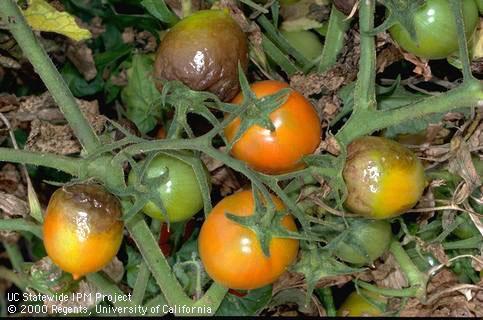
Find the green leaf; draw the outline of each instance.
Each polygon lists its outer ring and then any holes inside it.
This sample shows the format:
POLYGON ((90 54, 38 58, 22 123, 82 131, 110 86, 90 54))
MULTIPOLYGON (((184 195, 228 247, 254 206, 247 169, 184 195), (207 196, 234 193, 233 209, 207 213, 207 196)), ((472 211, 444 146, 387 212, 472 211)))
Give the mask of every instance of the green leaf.
MULTIPOLYGON (((137 250, 130 246, 126 246, 127 255, 128 259, 125 269, 126 270, 125 274, 126 274, 127 283, 132 289, 135 285, 135 284, 139 270, 139 266, 143 258, 137 250)), ((160 292, 159 287, 156 283, 153 277, 151 276, 148 282, 146 289, 146 293, 147 297, 154 296, 160 292)))
POLYGON ((179 17, 174 14, 167 6, 164 0, 142 0, 141 5, 145 7, 148 12, 155 17, 160 20, 160 21, 172 26, 179 21, 179 17))
POLYGON ((370 33, 374 35, 378 33, 386 30, 396 24, 400 24, 403 28, 407 30, 412 40, 417 43, 418 41, 415 28, 414 20, 414 16, 417 11, 425 4, 425 0, 386 0, 382 1, 385 7, 390 11, 385 21, 381 25, 377 27, 370 33))
POLYGON ((132 67, 128 71, 128 84, 123 90, 121 94, 122 100, 126 109, 126 114, 127 118, 134 122, 139 130, 143 133, 149 132, 156 126, 157 120, 161 115, 161 107, 160 103, 161 95, 156 87, 152 76, 153 60, 150 56, 144 55, 137 55, 133 57, 132 67))
POLYGON ((264 309, 270 300, 272 295, 272 287, 273 286, 270 285, 257 289, 249 291, 245 296, 241 297, 235 295, 230 293, 226 295, 217 311, 215 315, 218 316, 252 316, 256 315, 263 309, 264 309))
POLYGON ((95 79, 89 82, 87 82, 84 78, 79 72, 74 65, 69 62, 67 62, 61 70, 61 74, 72 92, 76 97, 81 97, 93 95, 103 90, 104 81, 103 81, 99 72, 95 79))

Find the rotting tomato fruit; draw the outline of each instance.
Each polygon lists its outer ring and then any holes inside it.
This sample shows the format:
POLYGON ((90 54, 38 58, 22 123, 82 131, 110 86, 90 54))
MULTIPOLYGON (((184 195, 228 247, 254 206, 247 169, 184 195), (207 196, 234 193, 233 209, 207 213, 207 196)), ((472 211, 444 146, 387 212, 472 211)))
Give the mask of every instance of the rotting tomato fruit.
POLYGON ((317 35, 310 31, 306 30, 302 30, 298 31, 281 31, 281 33, 290 44, 290 45, 298 50, 303 56, 309 60, 314 60, 321 55, 323 50, 323 46, 320 40, 317 35))
POLYGON ((334 252, 337 257, 343 261, 355 264, 370 264, 376 259, 383 255, 387 250, 391 241, 392 233, 390 224, 384 220, 351 219, 349 222, 349 232, 345 239, 337 244, 334 252))
MULTIPOLYGON (((293 171, 305 167, 301 157, 314 152, 321 140, 321 126, 319 118, 311 103, 297 91, 292 90, 286 102, 270 114, 270 118, 275 128, 274 132, 256 125, 250 127, 234 145, 231 151, 234 157, 245 162, 252 168, 258 171, 269 174, 279 174, 293 171)), ((289 86, 285 83, 273 80, 254 82, 250 88, 258 98, 273 94, 289 86)), ((233 140, 240 126, 241 121, 238 117, 225 128, 225 134, 229 142, 233 140)), ((232 102, 236 104, 242 103, 244 94, 240 93, 232 102)))
MULTIPOLYGON (((203 201, 202 192, 197 179, 196 174, 191 165, 173 156, 169 156, 163 153, 160 153, 153 158, 149 164, 145 174, 147 178, 158 178, 167 173, 169 178, 163 183, 158 186, 159 195, 167 212, 168 218, 170 222, 177 222, 184 221, 190 218, 203 208, 203 201)), ((161 208, 152 202, 148 202, 143 208, 143 212, 152 217, 163 221, 165 220, 161 208)), ((131 184, 138 180, 135 171, 131 170, 128 179, 128 183, 131 184)), ((205 177, 209 181, 208 176, 205 177)))
POLYGON ((179 80, 194 90, 203 91, 209 91, 215 94, 222 100, 228 101, 239 92, 238 69, 238 62, 246 72, 248 61, 248 48, 246 36, 238 25, 225 10, 201 10, 185 18, 176 24, 163 38, 157 52, 154 67, 154 75, 156 79, 179 80))
MULTIPOLYGON (((266 257, 263 252, 258 238, 253 231, 227 218, 224 213, 229 213, 240 216, 249 216, 253 214, 254 208, 254 199, 251 190, 245 190, 225 198, 216 205, 201 227, 198 243, 200 256, 207 273, 215 281, 231 289, 248 290, 259 288, 274 282, 296 258, 299 246, 298 240, 282 238, 273 238, 269 245, 270 256, 266 257)), ((297 227, 291 215, 286 215, 282 220, 281 225, 290 231, 296 231, 297 227)), ((283 204, 277 197, 271 196, 278 210, 283 209, 283 204)))
MULTIPOLYGON (((395 25, 389 29, 391 36, 404 50, 422 58, 433 59, 440 59, 448 57, 449 55, 458 50, 458 34, 454 17, 449 0, 427 0, 423 6, 418 10, 414 16, 414 22, 417 38, 417 42, 413 41, 406 29, 399 24, 395 25)), ((478 9, 476 3, 471 0, 465 0, 461 2, 467 39, 470 39, 478 23, 478 9)))
POLYGON ((343 174, 348 190, 348 194, 345 204, 351 211, 376 219, 384 219, 399 215, 411 208, 420 200, 426 184, 424 169, 420 161, 413 152, 397 142, 380 137, 367 136, 354 140, 348 147, 348 157, 343 174))
POLYGON ((118 251, 122 240, 123 230, 123 223, 121 219, 122 212, 120 203, 116 197, 106 191, 102 186, 93 184, 79 184, 61 187, 52 195, 47 208, 43 226, 43 237, 44 245, 48 255, 56 265, 65 271, 71 273, 76 280, 86 274, 99 271, 112 260, 118 251))
POLYGON ((357 291, 352 292, 346 299, 338 310, 337 312, 337 316, 354 316, 358 317, 365 316, 375 316, 373 317, 382 316, 383 312, 365 297, 368 297, 375 302, 381 305, 385 305, 387 302, 386 298, 375 293, 365 290, 360 289, 359 291, 365 296, 360 295, 357 291))

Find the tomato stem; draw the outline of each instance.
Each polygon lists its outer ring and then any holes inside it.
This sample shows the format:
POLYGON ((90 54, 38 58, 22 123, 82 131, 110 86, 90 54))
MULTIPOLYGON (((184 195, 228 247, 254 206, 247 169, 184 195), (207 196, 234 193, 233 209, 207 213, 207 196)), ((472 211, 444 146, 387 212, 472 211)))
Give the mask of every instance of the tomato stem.
POLYGON ((74 176, 79 176, 83 161, 82 159, 79 159, 46 153, 31 152, 29 151, 6 148, 0 148, 0 161, 28 164, 39 166, 43 166, 56 169, 70 174, 74 176))
POLYGON ((462 67, 463 77, 464 81, 469 81, 474 78, 472 75, 468 49, 467 44, 467 39, 466 35, 463 15, 462 8, 462 1, 458 0, 450 0, 451 9, 453 13, 456 24, 458 37, 459 53, 460 59, 462 63, 463 69, 462 67))
POLYGON ((324 46, 317 70, 320 74, 328 70, 337 62, 337 58, 343 47, 344 46, 345 34, 348 29, 350 25, 350 20, 348 20, 346 16, 335 7, 335 5, 332 5, 331 13, 329 19, 329 23, 327 32, 324 43, 324 46))
POLYGON ((14 219, 0 219, 0 230, 3 231, 24 231, 32 233, 34 235, 40 239, 42 239, 42 230, 40 226, 30 221, 26 220, 22 218, 18 218, 14 219))
POLYGON ((88 153, 93 152, 100 144, 99 140, 92 127, 82 113, 75 99, 64 80, 28 25, 25 19, 15 1, 11 0, 0 1, 0 19, 6 23, 9 30, 17 42, 21 49, 43 81, 73 130, 76 136, 84 148, 88 153))
POLYGON ((330 287, 323 287, 325 288, 320 288, 315 290, 320 299, 323 304, 326 311, 327 316, 331 317, 335 317, 336 315, 336 311, 334 303, 332 291, 330 287))
POLYGON ((2 242, 3 246, 5 249, 11 262, 13 269, 18 272, 21 272, 24 261, 21 251, 20 251, 18 246, 16 243, 12 243, 12 244, 5 241, 2 242))

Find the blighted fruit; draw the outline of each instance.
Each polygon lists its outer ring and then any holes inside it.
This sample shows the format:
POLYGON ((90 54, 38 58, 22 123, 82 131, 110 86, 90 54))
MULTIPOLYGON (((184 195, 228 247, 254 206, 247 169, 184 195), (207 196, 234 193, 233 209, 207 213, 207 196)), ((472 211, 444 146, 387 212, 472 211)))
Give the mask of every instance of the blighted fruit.
POLYGON ((163 38, 157 52, 154 67, 154 75, 156 79, 179 80, 194 90, 203 91, 209 91, 215 94, 222 100, 227 101, 234 97, 239 92, 238 69, 238 62, 246 70, 248 63, 248 48, 246 36, 238 25, 225 10, 201 10, 185 18, 176 24, 163 38))
POLYGON ((423 165, 413 152, 397 142, 380 137, 367 136, 354 140, 348 147, 348 157, 343 174, 348 190, 348 194, 345 204, 347 208, 354 212, 376 219, 390 218, 401 214, 414 206, 420 200, 426 184, 423 165))
POLYGON ((63 187, 54 192, 50 200, 45 215, 43 227, 43 239, 45 248, 51 260, 63 270, 72 274, 75 280, 86 274, 99 271, 112 260, 118 251, 122 240, 123 223, 121 219, 121 205, 117 198, 105 190, 102 186, 94 184, 78 184, 63 187))

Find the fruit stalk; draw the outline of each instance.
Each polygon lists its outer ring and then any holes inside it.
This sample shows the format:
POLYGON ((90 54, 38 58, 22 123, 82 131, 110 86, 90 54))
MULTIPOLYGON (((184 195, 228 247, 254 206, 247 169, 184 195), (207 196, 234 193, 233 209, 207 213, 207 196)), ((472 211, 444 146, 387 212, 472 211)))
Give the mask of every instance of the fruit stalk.
POLYGON ((79 107, 67 85, 28 25, 15 1, 11 0, 5 0, 0 2, 0 21, 7 24, 9 30, 17 42, 26 58, 28 59, 46 86, 70 125, 81 144, 88 153, 93 152, 100 144, 99 140, 93 129, 81 112, 79 107))

